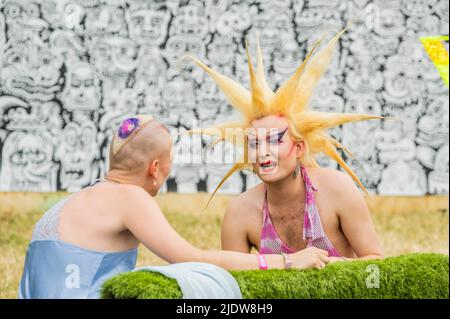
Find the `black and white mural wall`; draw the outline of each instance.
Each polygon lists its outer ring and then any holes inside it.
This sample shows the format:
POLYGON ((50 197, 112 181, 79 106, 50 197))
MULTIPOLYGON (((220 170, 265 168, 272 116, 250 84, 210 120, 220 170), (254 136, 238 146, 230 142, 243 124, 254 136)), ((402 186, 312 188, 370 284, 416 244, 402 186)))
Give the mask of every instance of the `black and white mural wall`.
MULTIPOLYGON (((448 0, 304 0, 186 0, 182 1, 110 0, 0 0, 0 191, 76 191, 105 174, 111 132, 123 117, 137 113, 151 113, 170 128, 190 129, 195 118, 203 127, 236 115, 211 80, 190 63, 179 64, 180 57, 189 52, 226 74, 248 85, 248 73, 243 43, 246 36, 252 41, 257 32, 260 37, 270 84, 275 88, 290 76, 304 58, 312 43, 327 30, 338 30, 357 15, 364 18, 353 25, 341 41, 332 66, 322 81, 311 106, 320 110, 370 113, 400 118, 401 121, 369 122, 349 125, 332 131, 356 156, 349 162, 368 188, 375 193, 387 195, 449 194, 448 91, 419 41, 420 36, 448 34, 448 0)), ((211 161, 206 164, 193 164, 182 160, 175 164, 165 190, 189 193, 214 190, 229 166, 211 161)), ((258 182, 253 173, 234 175, 221 189, 221 193, 238 193, 258 182)), ((187 157, 188 142, 179 137, 174 139, 176 158, 187 157)), ((336 165, 323 159, 321 164, 332 167, 336 165)), ((205 156, 216 157, 213 150, 205 156)))

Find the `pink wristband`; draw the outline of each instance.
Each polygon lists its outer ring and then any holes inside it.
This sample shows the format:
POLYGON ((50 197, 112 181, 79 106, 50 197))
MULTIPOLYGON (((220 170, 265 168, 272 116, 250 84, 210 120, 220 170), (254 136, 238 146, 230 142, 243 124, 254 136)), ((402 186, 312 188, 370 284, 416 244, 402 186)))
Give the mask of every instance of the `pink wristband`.
POLYGON ((263 254, 258 254, 257 256, 259 264, 259 269, 262 270, 267 270, 268 268, 268 264, 266 258, 263 254))

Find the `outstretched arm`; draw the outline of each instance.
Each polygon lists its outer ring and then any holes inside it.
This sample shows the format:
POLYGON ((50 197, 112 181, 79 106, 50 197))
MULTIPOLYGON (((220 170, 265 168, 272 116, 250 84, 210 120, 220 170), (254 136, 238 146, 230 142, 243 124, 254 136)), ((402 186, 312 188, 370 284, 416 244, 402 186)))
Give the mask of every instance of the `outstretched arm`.
MULTIPOLYGON (((181 237, 170 225, 157 205, 153 198, 143 191, 137 188, 129 192, 129 199, 128 204, 130 209, 125 210, 122 217, 125 227, 141 242, 150 250, 163 259, 170 263, 191 262, 202 262, 214 264, 226 269, 237 269, 246 270, 260 268, 256 255, 227 251, 215 251, 201 250, 195 247, 181 237)), ((310 249, 301 253, 293 254, 292 257, 295 268, 303 269, 306 268, 320 268, 328 262, 327 252, 317 249, 310 249)), ((266 255, 269 268, 275 269, 276 268, 280 269, 284 268, 284 261, 281 255, 266 255)))

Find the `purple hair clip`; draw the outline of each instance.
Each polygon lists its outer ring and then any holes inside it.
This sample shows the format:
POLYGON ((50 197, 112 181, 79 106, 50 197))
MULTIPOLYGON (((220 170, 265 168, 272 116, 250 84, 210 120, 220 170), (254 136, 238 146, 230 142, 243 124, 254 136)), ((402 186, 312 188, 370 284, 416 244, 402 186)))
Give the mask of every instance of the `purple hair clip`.
POLYGON ((125 120, 124 120, 120 126, 119 129, 118 135, 121 139, 125 139, 129 137, 132 133, 138 129, 140 125, 140 120, 137 118, 129 118, 125 120))

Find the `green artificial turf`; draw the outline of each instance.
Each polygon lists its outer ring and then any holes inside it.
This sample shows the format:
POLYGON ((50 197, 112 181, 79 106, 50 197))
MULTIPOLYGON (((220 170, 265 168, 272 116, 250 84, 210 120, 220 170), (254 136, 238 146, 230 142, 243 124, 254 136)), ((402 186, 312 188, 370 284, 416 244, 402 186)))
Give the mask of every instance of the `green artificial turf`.
MULTIPOLYGON (((440 299, 449 297, 449 259, 448 255, 432 254, 410 254, 378 260, 363 260, 332 263, 321 270, 311 269, 303 270, 235 271, 231 272, 241 288, 243 299, 320 299, 373 298, 440 299), (379 281, 375 280, 378 274, 379 281)), ((165 299, 181 298, 182 294, 177 282, 158 273, 146 272, 132 272, 119 275, 110 279, 103 285, 102 298, 165 299)))

